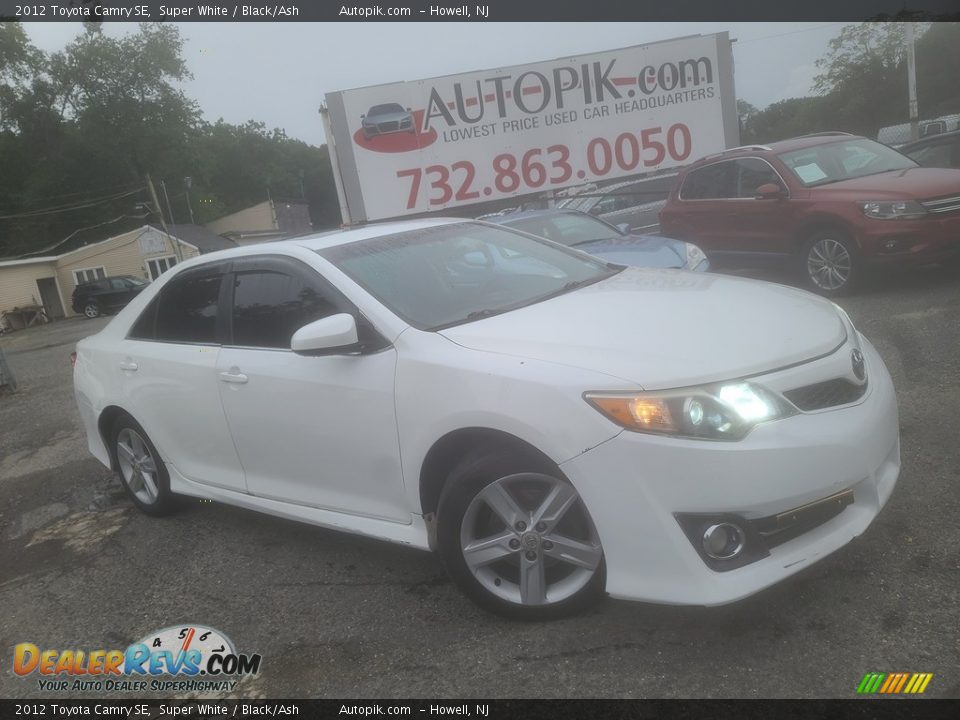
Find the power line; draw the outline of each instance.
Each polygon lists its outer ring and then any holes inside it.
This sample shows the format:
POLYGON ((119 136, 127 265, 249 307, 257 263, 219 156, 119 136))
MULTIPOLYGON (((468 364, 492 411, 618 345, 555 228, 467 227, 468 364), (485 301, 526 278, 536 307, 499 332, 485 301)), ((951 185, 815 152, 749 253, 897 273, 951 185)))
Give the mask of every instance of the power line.
POLYGON ((71 239, 80 232, 97 228, 114 223, 126 218, 137 219, 144 219, 149 217, 151 213, 135 216, 127 215, 121 215, 110 220, 93 225, 77 229, 71 233, 65 238, 52 245, 46 247, 42 249, 22 253, 20 257, 35 255, 43 255, 61 246, 71 239))
POLYGON ((827 28, 847 25, 851 23, 838 22, 840 23, 831 23, 809 28, 800 29, 777 34, 763 36, 745 39, 737 39, 737 45, 764 40, 782 37, 801 33, 810 32, 827 28))
POLYGON ((92 201, 84 201, 79 204, 74 204, 54 207, 20 213, 9 214, 0 216, 0 220, 14 219, 28 217, 34 217, 83 209, 91 207, 132 195, 143 191, 145 187, 139 187, 130 191, 106 197, 98 198, 92 201))
MULTIPOLYGON (((84 195, 97 197, 98 196, 134 189, 135 186, 128 183, 96 189, 90 189, 66 193, 60 193, 40 198, 35 198, 30 200, 27 205, 50 202, 64 198, 79 196, 84 195)), ((72 202, 85 202, 88 198, 82 198, 72 202)), ((16 194, 11 194, 11 197, 16 197, 16 194)), ((24 209, 24 211, 29 211, 29 209, 24 209)))

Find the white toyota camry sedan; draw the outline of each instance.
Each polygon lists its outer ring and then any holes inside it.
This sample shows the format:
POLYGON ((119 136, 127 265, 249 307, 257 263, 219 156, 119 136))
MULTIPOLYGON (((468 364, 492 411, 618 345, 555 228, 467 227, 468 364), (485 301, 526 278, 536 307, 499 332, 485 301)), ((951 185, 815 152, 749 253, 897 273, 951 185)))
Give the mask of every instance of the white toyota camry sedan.
POLYGON ((579 610, 604 595, 663 603, 713 605, 744 598, 812 564, 864 532, 892 493, 900 468, 897 407, 891 379, 878 353, 835 304, 801 291, 749 280, 676 270, 625 268, 514 230, 475 221, 421 220, 240 248, 192 259, 165 273, 100 331, 77 345, 74 374, 76 397, 93 455, 118 473, 134 504, 151 516, 175 510, 178 496, 193 496, 438 552, 450 575, 468 596, 488 609, 520 618, 547 618, 579 610))

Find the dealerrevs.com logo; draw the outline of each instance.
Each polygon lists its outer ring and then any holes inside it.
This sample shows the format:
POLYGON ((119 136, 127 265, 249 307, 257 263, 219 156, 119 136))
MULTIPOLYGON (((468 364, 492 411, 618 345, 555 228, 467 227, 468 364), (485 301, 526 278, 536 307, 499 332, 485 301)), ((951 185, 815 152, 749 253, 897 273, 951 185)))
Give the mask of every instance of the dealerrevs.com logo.
POLYGON ((151 634, 123 649, 42 649, 35 644, 27 642, 17 644, 14 649, 13 669, 16 675, 26 678, 36 677, 39 691, 104 692, 191 692, 232 691, 243 677, 258 674, 262 655, 237 653, 234 645, 223 633, 203 625, 191 624, 168 627, 151 634))

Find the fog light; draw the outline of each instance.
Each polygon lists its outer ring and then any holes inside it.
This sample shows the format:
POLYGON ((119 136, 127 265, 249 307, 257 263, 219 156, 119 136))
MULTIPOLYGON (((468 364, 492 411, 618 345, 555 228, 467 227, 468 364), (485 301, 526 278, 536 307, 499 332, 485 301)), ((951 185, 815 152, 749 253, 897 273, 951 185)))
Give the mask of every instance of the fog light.
POLYGON ((738 526, 731 523, 719 523, 710 526, 704 531, 702 542, 705 553, 711 558, 719 560, 730 560, 740 554, 744 547, 744 531, 738 526))

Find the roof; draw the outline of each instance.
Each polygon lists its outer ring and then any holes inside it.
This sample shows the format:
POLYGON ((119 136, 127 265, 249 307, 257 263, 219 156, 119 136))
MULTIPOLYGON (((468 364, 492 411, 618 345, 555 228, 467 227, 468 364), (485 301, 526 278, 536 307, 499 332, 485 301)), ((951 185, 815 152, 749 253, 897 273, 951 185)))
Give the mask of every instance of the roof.
POLYGON ((810 147, 832 143, 836 142, 866 139, 861 136, 838 132, 836 133, 817 133, 779 141, 767 144, 774 153, 780 153, 804 149, 810 147))
POLYGON ((202 254, 236 247, 236 243, 213 232, 201 226, 193 224, 173 224, 167 226, 169 234, 184 242, 194 246, 202 254))
MULTIPOLYGON (((248 255, 273 252, 279 247, 297 247, 315 251, 360 240, 451 224, 471 222, 475 221, 458 218, 430 218, 426 219, 401 221, 365 225, 361 227, 339 231, 326 231, 273 242, 234 247, 222 252, 221 257, 244 257, 248 255)), ((202 262, 200 258, 193 258, 184 262, 184 266, 188 263, 202 262)))
POLYGON ((39 263, 54 262, 57 260, 57 256, 45 256, 47 257, 25 258, 27 259, 11 258, 6 259, 0 258, 0 266, 10 266, 30 264, 39 263))

